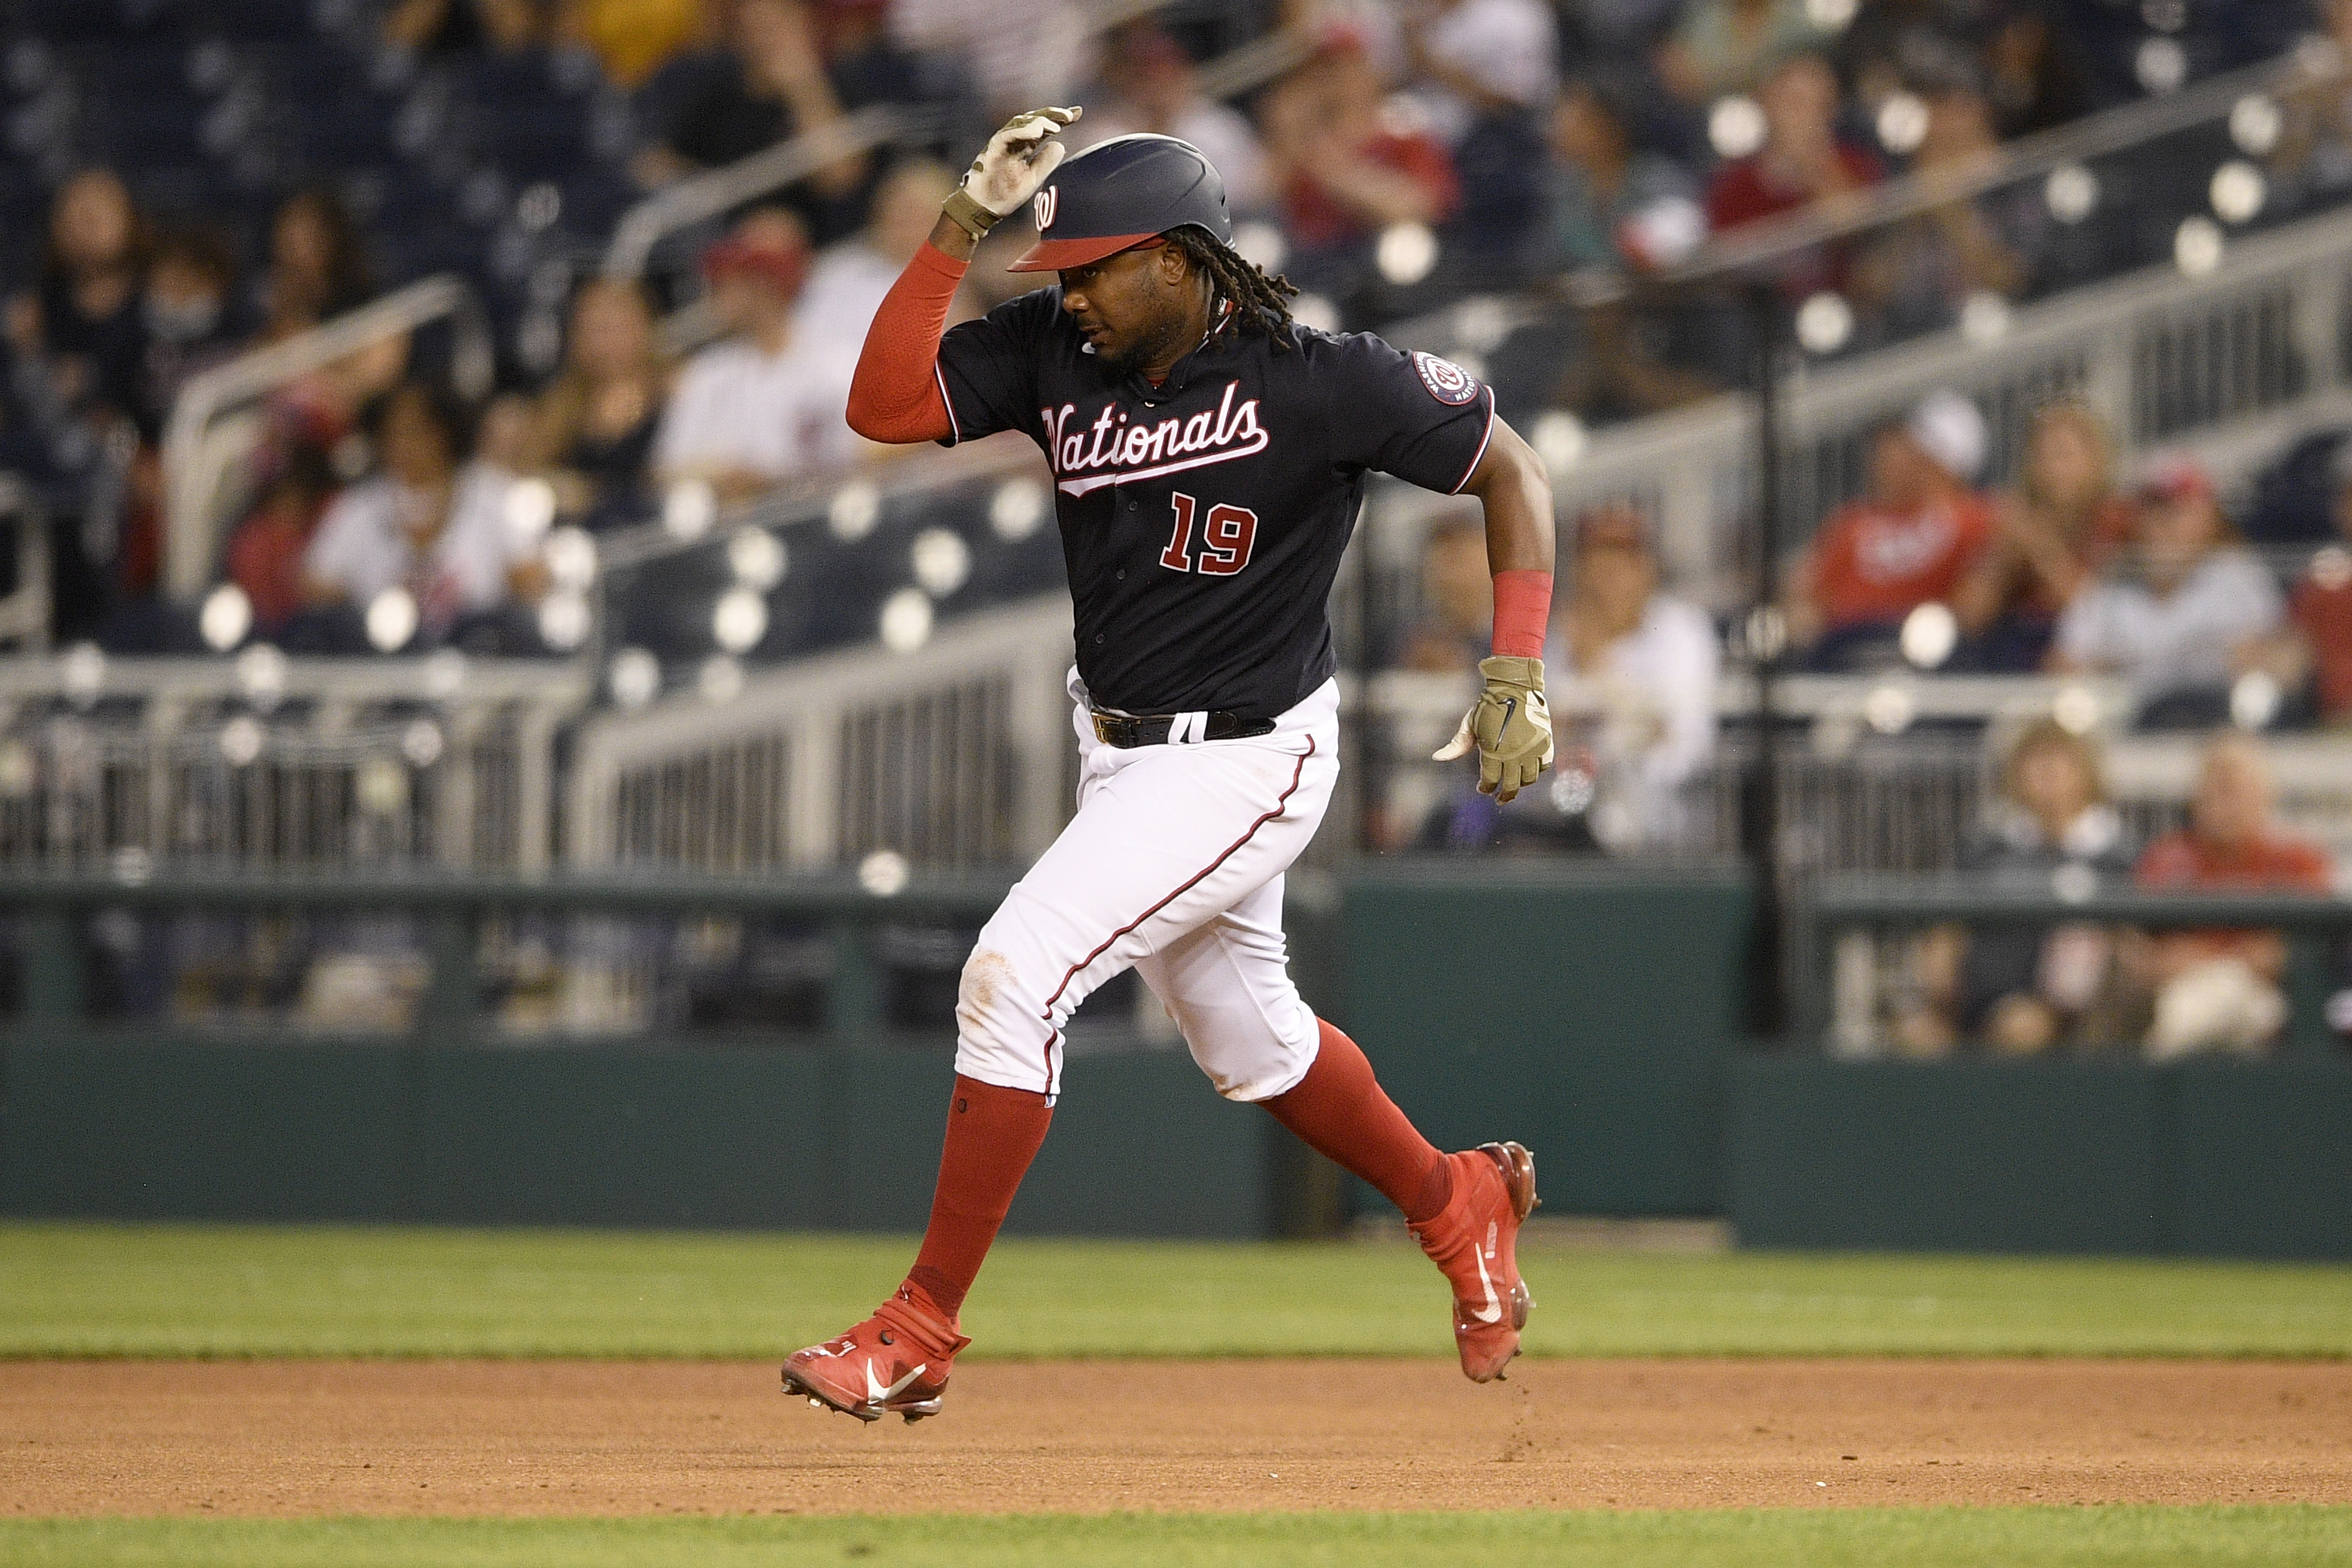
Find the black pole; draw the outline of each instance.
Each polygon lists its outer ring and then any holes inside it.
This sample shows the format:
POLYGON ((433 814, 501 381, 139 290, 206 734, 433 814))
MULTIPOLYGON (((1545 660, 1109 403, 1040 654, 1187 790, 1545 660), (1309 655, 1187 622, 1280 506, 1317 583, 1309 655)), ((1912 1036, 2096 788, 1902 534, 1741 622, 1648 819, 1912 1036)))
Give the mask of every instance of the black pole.
POLYGON ((1781 549, 1781 414, 1779 393, 1784 357, 1782 301, 1771 282, 1757 279, 1746 286, 1745 301, 1754 340, 1758 490, 1751 606, 1743 632, 1755 685, 1752 757, 1741 792, 1741 848, 1753 871, 1756 891, 1754 937, 1749 955, 1748 1024, 1753 1037, 1776 1043, 1789 1029, 1785 958, 1786 927, 1781 860, 1775 687, 1789 641, 1779 604, 1779 566, 1781 549))

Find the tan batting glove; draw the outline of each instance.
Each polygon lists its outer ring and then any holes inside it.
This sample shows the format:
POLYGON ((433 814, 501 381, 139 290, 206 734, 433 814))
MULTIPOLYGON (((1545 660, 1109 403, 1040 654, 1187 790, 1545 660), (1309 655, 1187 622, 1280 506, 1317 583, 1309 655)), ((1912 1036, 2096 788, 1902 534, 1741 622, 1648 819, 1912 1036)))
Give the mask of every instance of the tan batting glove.
POLYGON ((1493 794, 1499 802, 1508 802, 1551 764, 1555 753, 1552 728, 1543 686, 1543 666, 1540 658, 1493 655, 1479 662, 1486 687, 1465 716, 1452 740, 1432 755, 1433 760, 1450 761, 1467 754, 1475 745, 1479 756, 1480 792, 1493 794))
POLYGON ((998 219, 1010 215, 1031 199, 1067 153, 1067 148, 1054 137, 1082 116, 1081 107, 1047 107, 1017 115, 996 131, 963 177, 959 188, 980 208, 998 219))

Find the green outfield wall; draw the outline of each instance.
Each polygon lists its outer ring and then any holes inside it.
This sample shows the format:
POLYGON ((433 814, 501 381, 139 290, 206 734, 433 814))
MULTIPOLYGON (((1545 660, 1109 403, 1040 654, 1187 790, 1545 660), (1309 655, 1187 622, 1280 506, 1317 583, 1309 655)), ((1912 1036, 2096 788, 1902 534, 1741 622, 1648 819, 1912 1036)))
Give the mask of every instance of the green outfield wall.
MULTIPOLYGON (((882 901, 843 881, 696 884, 642 879, 529 885, 464 883, 39 884, 0 885, 0 903, 30 911, 17 1013, 0 1045, 0 1212, 21 1216, 919 1230, 927 1214, 953 1074, 953 1032, 888 1028, 876 936, 887 922, 979 922, 1003 894, 1002 881, 936 885, 882 901), (513 912, 792 915, 824 925, 834 953, 821 1028, 594 1041, 502 1039, 478 1017, 474 956, 485 917, 513 912), (89 1019, 87 922, 95 910, 407 910, 424 922, 432 970, 413 1034, 325 1040, 265 1031, 156 1031, 89 1019)), ((1297 1203, 1309 1157, 1270 1117, 1213 1094, 1180 1044, 1114 1027, 1073 1031, 1054 1128, 1008 1222, 1015 1233, 1258 1238, 1316 1222, 1297 1203)))
MULTIPOLYGON (((124 1218, 919 1230, 928 1209, 953 1067, 947 1047, 876 1043, 415 1048, 401 1044, 90 1039, 16 1042, 6 1051, 5 1120, 0 1120, 0 1190, 8 1214, 124 1218)), ((1215 1238, 1266 1236, 1276 1228, 1266 1166, 1277 1155, 1269 1117, 1216 1099, 1180 1050, 1085 1056, 1069 1065, 1062 1105, 1010 1225, 1014 1231, 1215 1238)))
MULTIPOLYGON (((772 1228, 911 1231, 924 1220, 953 1065, 950 1033, 886 1028, 875 937, 886 920, 977 920, 1003 890, 982 880, 877 901, 840 882, 701 885, 632 883, 13 885, 0 896, 32 917, 16 1013, 0 1041, 0 1212, 16 1216, 772 1228), (824 923, 835 951, 820 1025, 805 1030, 527 1043, 503 1040, 480 1022, 471 955, 488 913, 514 909, 793 914, 824 923), (430 925, 433 975, 412 1035, 341 1039, 133 1030, 89 1019, 80 930, 98 909, 310 905, 408 906, 430 925)), ((2305 1029, 2270 1062, 1834 1062, 1806 1048, 1748 1049, 1738 1030, 1753 916, 1749 883, 1735 870, 1634 874, 1603 864, 1370 864, 1339 878, 1295 877, 1289 914, 1296 970, 1311 1002, 1361 1040, 1392 1093, 1441 1145, 1517 1136, 1537 1148, 1549 1209, 1574 1215, 1728 1215, 1743 1245, 2352 1259, 2352 1056, 2305 1029)), ((1380 1205, 1252 1108, 1219 1101, 1176 1042, 1102 1026, 1075 1033, 1054 1127, 1010 1221, 1014 1232, 1213 1238, 1311 1234, 1380 1205)), ((2329 940, 2352 910, 2305 907, 2298 942, 2329 940)), ((1969 906, 1972 918, 2033 917, 2032 904, 1969 906)), ((1890 918, 1943 908, 1906 892, 1890 918)), ((2231 907, 2240 925, 2282 912, 2231 907)))
POLYGON ((2194 1063, 2151 1069, 2131 1061, 1841 1063, 1798 1056, 1738 1058, 1730 1067, 1727 1211, 1743 1245, 1791 1248, 2189 1255, 2273 1259, 2352 1260, 2352 1063, 2327 1060, 2194 1063))
POLYGON ((1348 1022, 1394 1096, 1440 1145, 1455 1147, 1507 1135, 1538 1149, 1545 1202, 1557 1212, 1618 1215, 1711 1215, 1722 1209, 1723 1068, 1736 1040, 1752 915, 1748 880, 1737 869, 1634 873, 1599 861, 1527 864, 1453 862, 1359 872, 1347 881, 1343 992, 1348 1022))
POLYGON ((1803 1039, 1792 1049, 1739 1052, 1727 1059, 1725 1207, 1743 1244, 1762 1247, 2180 1255, 2276 1259, 2352 1260, 2352 1055, 2326 1027, 2324 1000, 2339 976, 2352 902, 2263 894, 2154 894, 2123 887, 2058 899, 2045 881, 1868 876, 1827 882, 1797 908, 1792 941, 1812 961, 1797 1002, 1803 1039), (2150 930, 2204 927, 2278 929, 2287 938, 2290 1021, 2266 1060, 2207 1057, 2154 1068, 2128 1054, 2041 1061, 1832 1061, 1809 1047, 1827 1025, 1829 936, 1836 931, 1902 932, 1934 924, 2043 928, 2063 919, 2150 930))

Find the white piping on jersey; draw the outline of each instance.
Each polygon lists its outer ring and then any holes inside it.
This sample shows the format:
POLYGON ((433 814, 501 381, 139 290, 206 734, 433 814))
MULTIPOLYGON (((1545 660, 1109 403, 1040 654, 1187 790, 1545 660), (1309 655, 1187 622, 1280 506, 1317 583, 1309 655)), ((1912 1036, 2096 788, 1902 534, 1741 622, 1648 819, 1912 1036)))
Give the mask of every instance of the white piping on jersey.
POLYGON ((962 439, 960 423, 954 410, 952 398, 944 381, 943 368, 935 357, 934 375, 941 399, 950 423, 951 444, 960 444, 962 439))
POLYGON ((1114 402, 1106 404, 1091 425, 1069 433, 1069 423, 1077 411, 1075 402, 1040 411, 1047 438, 1046 450, 1057 477, 1056 489, 1075 498, 1108 486, 1147 479, 1248 456, 1267 449, 1271 436, 1258 422, 1259 398, 1235 402, 1239 382, 1228 382, 1217 410, 1147 424, 1141 420, 1129 425, 1127 413, 1114 402), (1142 465, 1093 475, 1082 471, 1121 464, 1142 465), (1151 460, 1180 453, 1191 455, 1158 463, 1151 460))
POLYGON ((1495 395, 1491 387, 1486 390, 1486 422, 1480 444, 1462 478, 1448 494, 1458 495, 1475 475, 1490 444, 1496 417, 1495 395))

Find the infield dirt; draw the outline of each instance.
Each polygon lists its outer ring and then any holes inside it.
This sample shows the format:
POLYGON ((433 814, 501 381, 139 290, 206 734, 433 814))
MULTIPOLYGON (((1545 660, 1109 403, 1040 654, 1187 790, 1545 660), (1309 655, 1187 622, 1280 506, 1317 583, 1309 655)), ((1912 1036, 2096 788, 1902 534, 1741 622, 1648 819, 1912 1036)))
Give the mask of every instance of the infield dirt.
POLYGON ((771 1364, 586 1361, 0 1362, 0 1497, 16 1515, 580 1514, 1579 1507, 2261 1501, 2352 1502, 2352 1366, 2342 1363, 2062 1361, 1522 1361, 1503 1385, 1470 1386, 1448 1363, 1399 1360, 980 1362, 959 1369, 943 1417, 867 1427, 782 1396, 771 1364))

